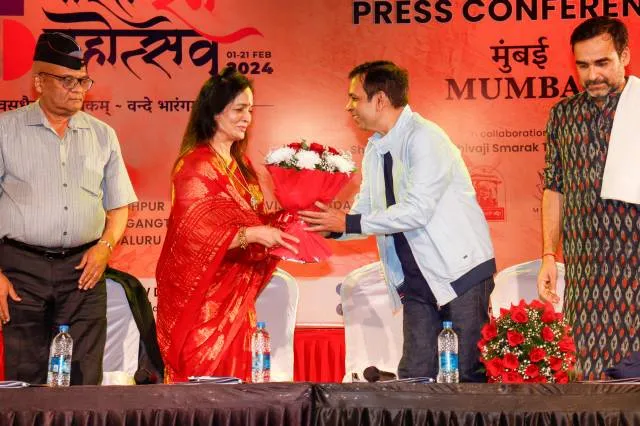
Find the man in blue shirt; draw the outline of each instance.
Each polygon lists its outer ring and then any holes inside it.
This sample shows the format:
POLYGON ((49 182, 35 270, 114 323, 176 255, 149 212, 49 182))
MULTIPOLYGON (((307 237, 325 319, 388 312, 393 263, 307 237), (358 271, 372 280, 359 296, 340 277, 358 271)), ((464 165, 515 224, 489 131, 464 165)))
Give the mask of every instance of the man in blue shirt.
POLYGON ((398 372, 400 377, 436 377, 438 370, 437 337, 442 329, 442 320, 451 320, 459 339, 459 368, 461 381, 486 381, 485 375, 477 370, 481 367, 477 345, 482 325, 487 322, 489 297, 494 286, 493 275, 496 269, 493 249, 486 220, 477 202, 469 174, 458 150, 441 128, 412 111, 408 104, 408 73, 388 60, 361 64, 350 72, 349 100, 346 107, 359 127, 375 133, 369 139, 363 158, 361 187, 349 214, 317 202, 320 212, 302 211, 301 216, 309 225, 309 230, 328 233, 340 239, 375 235, 386 280, 396 288, 402 299, 404 346, 398 372))

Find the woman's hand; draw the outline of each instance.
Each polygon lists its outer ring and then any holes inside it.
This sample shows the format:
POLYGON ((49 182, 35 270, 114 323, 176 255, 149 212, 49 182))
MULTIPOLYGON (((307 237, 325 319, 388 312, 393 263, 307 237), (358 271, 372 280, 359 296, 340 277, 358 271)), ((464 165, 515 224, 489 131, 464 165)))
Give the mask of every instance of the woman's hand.
POLYGON ((298 252, 297 248, 291 243, 299 243, 299 239, 294 236, 284 232, 277 228, 269 226, 256 226, 254 227, 250 227, 246 229, 246 238, 248 243, 255 243, 260 244, 268 248, 271 248, 281 246, 297 254, 298 252))

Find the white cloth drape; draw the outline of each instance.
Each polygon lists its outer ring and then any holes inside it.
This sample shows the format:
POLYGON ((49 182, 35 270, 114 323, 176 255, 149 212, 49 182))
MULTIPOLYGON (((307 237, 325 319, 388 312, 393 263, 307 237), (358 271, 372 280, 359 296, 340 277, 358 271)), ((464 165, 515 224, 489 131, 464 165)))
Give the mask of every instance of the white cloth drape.
POLYGON ((138 363, 140 339, 140 333, 132 313, 123 286, 108 278, 106 282, 107 292, 107 333, 103 361, 103 384, 111 384, 113 377, 127 376, 131 381, 138 368, 138 363))
POLYGON ((341 295, 345 329, 345 376, 343 381, 351 383, 353 373, 357 373, 359 379, 363 380, 363 370, 370 366, 374 366, 383 371, 396 372, 402 354, 403 336, 403 321, 402 308, 394 313, 389 302, 389 294, 380 262, 376 262, 357 269, 348 274, 345 278, 341 287, 341 295))
POLYGON ((629 76, 618 103, 611 132, 601 191, 601 197, 607 199, 613 199, 635 204, 640 204, 640 168, 637 161, 640 157, 640 79, 634 76, 629 76))
POLYGON ((293 381, 294 373, 293 363, 294 359, 294 333, 299 295, 297 281, 288 273, 280 269, 276 269, 271 280, 258 297, 256 302, 257 320, 266 322, 266 329, 270 335, 271 349, 271 381, 293 381))

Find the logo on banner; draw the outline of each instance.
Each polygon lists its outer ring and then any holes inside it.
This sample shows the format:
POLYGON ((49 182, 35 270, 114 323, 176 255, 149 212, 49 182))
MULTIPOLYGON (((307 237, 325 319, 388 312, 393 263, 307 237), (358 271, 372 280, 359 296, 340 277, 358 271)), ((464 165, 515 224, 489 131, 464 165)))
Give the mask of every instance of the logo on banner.
POLYGON ((505 198, 504 181, 495 169, 491 167, 483 166, 471 169, 470 172, 472 182, 475 189, 478 202, 485 215, 487 221, 505 221, 505 198))
MULTIPOLYGON (((79 11, 77 6, 84 0, 59 0, 60 4, 67 8, 74 6, 73 11, 42 9, 48 21, 57 26, 43 29, 47 32, 60 31, 84 42, 86 63, 102 66, 109 64, 113 66, 120 62, 136 77, 141 78, 140 64, 155 67, 171 79, 171 71, 166 62, 172 62, 178 68, 187 60, 196 67, 206 67, 210 74, 218 73, 218 44, 233 43, 251 36, 263 36, 257 28, 244 27, 226 34, 218 35, 213 34, 188 16, 188 10, 212 12, 215 8, 215 0, 157 0, 150 3, 160 15, 141 21, 132 19, 136 0, 126 0, 127 8, 122 0, 114 0, 110 3, 90 0, 85 0, 88 9, 79 11), (186 28, 175 28, 175 21, 186 28)), ((4 19, 3 24, 3 80, 11 80, 21 77, 30 70, 35 46, 35 37, 32 31, 16 20, 4 19)), ((2 0, 0 7, 0 16, 24 16, 24 0, 2 0)))
MULTIPOLYGON (((2 80, 12 80, 21 76, 28 72, 31 67, 35 43, 35 39, 30 30, 18 21, 14 19, 1 19, 0 22, 3 29, 1 42, 2 50, 2 80)), ((2 0, 0 3, 0 17, 19 17, 24 15, 24 0, 2 0)))
POLYGON ((0 4, 0 16, 23 16, 24 12, 24 0, 3 0, 0 4))

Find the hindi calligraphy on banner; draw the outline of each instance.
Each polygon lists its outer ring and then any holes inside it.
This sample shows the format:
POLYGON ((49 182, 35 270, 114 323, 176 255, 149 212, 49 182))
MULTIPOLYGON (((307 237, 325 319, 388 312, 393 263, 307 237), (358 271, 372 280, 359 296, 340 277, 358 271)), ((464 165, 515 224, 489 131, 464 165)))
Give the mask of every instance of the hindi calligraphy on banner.
POLYGON ((548 59, 546 49, 550 46, 544 43, 548 38, 543 36, 538 38, 538 43, 529 45, 504 45, 505 41, 502 39, 499 40, 499 46, 489 46, 493 53, 491 59, 500 65, 499 70, 504 73, 508 73, 512 71, 512 67, 510 63, 510 58, 517 62, 529 66, 530 56, 532 57, 531 62, 536 65, 539 69, 544 69, 548 59))
POLYGON ((21 99, 8 99, 0 100, 0 112, 8 111, 19 108, 35 101, 34 99, 28 99, 27 95, 23 95, 21 99))

